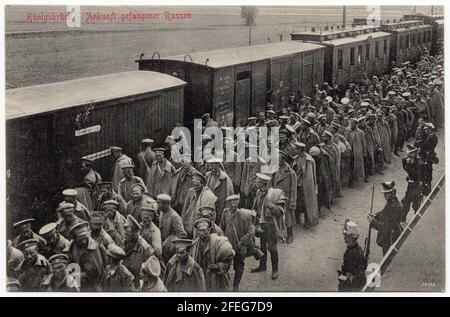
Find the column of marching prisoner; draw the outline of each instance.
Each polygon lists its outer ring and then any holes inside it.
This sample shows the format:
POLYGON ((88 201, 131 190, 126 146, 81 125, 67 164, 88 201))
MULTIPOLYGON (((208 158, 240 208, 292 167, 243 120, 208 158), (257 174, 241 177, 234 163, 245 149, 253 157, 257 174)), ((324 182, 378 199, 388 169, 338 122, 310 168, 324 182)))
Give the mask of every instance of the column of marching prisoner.
MULTIPOLYGON (((383 173, 393 159, 403 156, 405 144, 409 142, 402 165, 407 173, 408 187, 401 204, 397 200, 393 183, 385 182, 387 206, 370 221, 378 232, 377 242, 385 251, 399 233, 397 224, 405 220, 411 204, 416 211, 422 197, 431 189, 432 167, 438 160, 434 151, 437 143, 436 131, 443 123, 443 83, 444 73, 441 54, 435 57, 425 54, 417 64, 405 63, 380 78, 363 76, 360 81, 343 87, 335 83, 316 86, 312 96, 305 96, 302 92, 292 93, 286 103, 275 109, 268 92, 266 108, 247 120, 245 129, 279 127, 279 166, 274 174, 264 174, 261 168, 268 163, 261 157, 252 157, 251 147, 271 148, 266 144, 245 144, 248 154, 243 163, 238 159, 236 138, 224 138, 227 157, 235 157, 233 162, 223 162, 217 153, 212 152, 201 162, 192 162, 191 154, 183 153, 184 161, 178 164, 170 157, 171 147, 181 140, 168 136, 164 147, 154 148, 152 139, 142 139, 142 148, 134 161, 120 147, 110 147, 114 160, 111 182, 105 182, 95 169, 95 162, 82 158, 80 187, 65 190, 59 205, 54 212, 54 221, 40 228, 33 228, 33 219, 25 219, 14 224, 16 237, 8 243, 8 285, 11 290, 38 291, 93 291, 222 291, 231 288, 229 268, 234 267, 233 290, 238 290, 247 257, 252 256, 259 260, 259 266, 250 271, 255 272, 267 271, 267 250, 270 254, 273 280, 278 278, 278 243, 292 243, 294 225, 301 225, 306 229, 318 224, 320 218, 331 211, 333 203, 342 196, 341 187, 358 187, 360 183, 369 181, 370 176, 383 173), (67 273, 74 265, 80 274, 67 273)), ((208 113, 203 116, 203 129, 219 126, 208 113)), ((359 276, 352 265, 343 265, 342 276, 359 276)), ((356 223, 348 225, 353 241, 348 247, 354 247, 358 235, 356 223)), ((213 136, 203 133, 201 147, 206 149, 213 136)), ((228 127, 220 127, 225 133, 228 127)))

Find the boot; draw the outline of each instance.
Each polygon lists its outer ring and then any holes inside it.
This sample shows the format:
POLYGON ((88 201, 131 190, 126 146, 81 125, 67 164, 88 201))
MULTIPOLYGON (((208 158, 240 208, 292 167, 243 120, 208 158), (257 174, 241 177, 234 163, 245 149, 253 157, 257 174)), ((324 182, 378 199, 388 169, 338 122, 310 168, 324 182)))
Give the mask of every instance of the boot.
POLYGON ((238 292, 239 290, 239 286, 243 273, 243 271, 235 271, 233 283, 233 290, 234 292, 238 292))
POLYGON ((291 227, 289 228, 287 228, 287 238, 286 242, 287 244, 291 244, 292 243, 294 238, 293 235, 293 228, 291 227))
POLYGON ((295 212, 297 213, 295 213, 296 224, 300 224, 301 222, 301 220, 300 213, 295 212))
POLYGON ((279 275, 278 270, 278 251, 272 251, 274 252, 270 252, 271 257, 272 269, 272 277, 271 275, 272 280, 273 280, 277 279, 279 275))

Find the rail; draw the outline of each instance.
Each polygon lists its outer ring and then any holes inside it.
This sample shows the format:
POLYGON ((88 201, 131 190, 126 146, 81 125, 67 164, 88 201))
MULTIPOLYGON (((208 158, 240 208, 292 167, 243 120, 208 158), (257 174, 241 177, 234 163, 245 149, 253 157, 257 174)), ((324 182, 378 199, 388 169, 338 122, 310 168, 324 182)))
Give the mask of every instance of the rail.
POLYGON ((439 180, 413 217, 396 241, 391 246, 376 269, 370 273, 368 278, 366 284, 361 291, 364 292, 371 288, 373 281, 377 276, 381 276, 385 271, 390 264, 397 253, 409 235, 425 213, 427 209, 434 200, 434 199, 438 194, 445 181, 445 172, 439 180))

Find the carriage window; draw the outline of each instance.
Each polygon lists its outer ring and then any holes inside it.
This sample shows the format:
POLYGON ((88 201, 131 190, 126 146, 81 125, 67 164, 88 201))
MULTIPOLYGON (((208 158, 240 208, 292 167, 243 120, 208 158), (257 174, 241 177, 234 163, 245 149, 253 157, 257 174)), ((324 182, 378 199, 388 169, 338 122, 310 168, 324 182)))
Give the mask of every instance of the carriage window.
POLYGON ((357 60, 358 64, 361 64, 362 60, 362 54, 363 48, 362 46, 358 46, 358 55, 357 60))
POLYGON ((409 48, 409 35, 406 35, 405 38, 406 39, 405 48, 409 48))
POLYGON ((421 43, 421 41, 422 33, 419 33, 418 36, 418 45, 422 44, 421 43))
POLYGON ((337 63, 338 69, 342 69, 343 67, 343 54, 342 50, 338 50, 337 60, 338 58, 337 63))
POLYGON ((387 47, 388 43, 387 45, 387 40, 384 40, 383 47, 383 56, 387 56, 387 47))
POLYGON ((412 37, 412 45, 415 46, 416 44, 416 34, 413 34, 412 37))
POLYGON ((366 60, 370 60, 370 44, 366 44, 366 48, 365 57, 366 60))
POLYGON ((381 43, 377 42, 375 44, 375 58, 379 58, 379 44, 381 43))
POLYGON ((354 65, 355 63, 355 48, 353 47, 351 48, 350 49, 350 65, 354 65))
POLYGON ((237 81, 245 79, 249 79, 251 74, 251 72, 249 71, 243 71, 238 73, 237 73, 236 77, 237 77, 236 79, 237 81))

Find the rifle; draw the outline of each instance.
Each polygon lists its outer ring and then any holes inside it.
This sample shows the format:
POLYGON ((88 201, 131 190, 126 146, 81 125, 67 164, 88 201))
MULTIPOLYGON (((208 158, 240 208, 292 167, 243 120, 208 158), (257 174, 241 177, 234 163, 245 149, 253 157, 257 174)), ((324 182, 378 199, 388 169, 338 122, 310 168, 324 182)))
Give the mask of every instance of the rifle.
MULTIPOLYGON (((365 240, 364 253, 364 258, 366 267, 367 267, 370 254, 370 253, 371 233, 372 229, 371 223, 369 223, 369 229, 368 234, 365 240)), ((375 185, 372 186, 372 187, 371 205, 369 215, 372 215, 373 208, 373 204, 375 185)))

